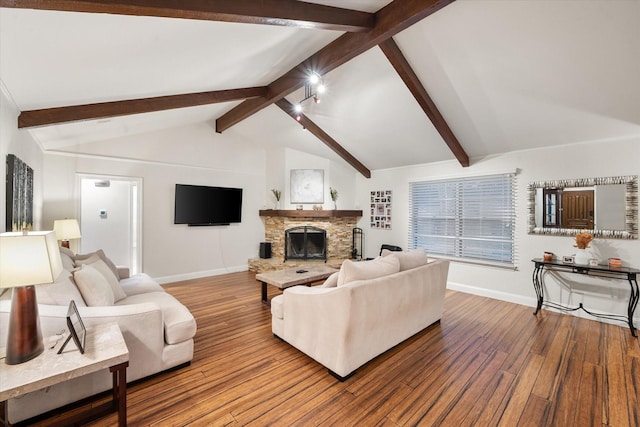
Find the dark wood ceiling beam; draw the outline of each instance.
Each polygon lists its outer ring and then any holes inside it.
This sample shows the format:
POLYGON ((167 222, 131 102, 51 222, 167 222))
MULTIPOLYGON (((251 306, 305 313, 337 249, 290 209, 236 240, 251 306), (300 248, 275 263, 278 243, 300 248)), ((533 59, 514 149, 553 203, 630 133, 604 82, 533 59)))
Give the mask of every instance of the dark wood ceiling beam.
POLYGON ((353 32, 362 32, 372 30, 376 17, 371 13, 292 0, 122 0, 0 0, 0 7, 63 11, 163 17, 259 24, 300 27, 353 32))
POLYGON ((457 139, 453 132, 433 101, 394 40, 391 38, 386 40, 379 45, 381 49, 404 82, 407 87, 423 110, 429 118, 449 148, 463 167, 469 167, 469 158, 465 151, 457 139))
POLYGON ((247 88, 224 90, 148 98, 69 106, 25 111, 21 112, 18 118, 18 128, 41 126, 61 123, 145 113, 225 102, 241 100, 256 97, 264 97, 268 91, 266 87, 247 88))
POLYGON ((394 0, 393 2, 376 12, 376 25, 369 33, 347 33, 337 39, 270 84, 266 98, 254 99, 245 101, 216 120, 216 132, 222 132, 303 86, 307 75, 312 71, 323 75, 345 63, 407 28, 417 22, 434 13, 455 0, 394 0))
POLYGON ((290 102, 283 98, 274 103, 291 117, 307 129, 311 133, 315 136, 364 176, 367 178, 371 178, 371 171, 365 166, 346 150, 341 145, 310 119, 302 113, 297 113, 294 111, 294 107, 290 102), (297 115, 301 118, 298 120, 297 115))

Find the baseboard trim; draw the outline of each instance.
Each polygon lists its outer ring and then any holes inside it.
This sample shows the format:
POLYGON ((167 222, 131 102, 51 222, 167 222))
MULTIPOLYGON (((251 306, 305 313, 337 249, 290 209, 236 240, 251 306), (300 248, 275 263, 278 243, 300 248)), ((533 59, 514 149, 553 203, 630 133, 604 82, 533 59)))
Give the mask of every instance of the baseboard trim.
MULTIPOLYGON (((447 284, 447 289, 494 299, 535 308, 538 300, 534 297, 529 297, 492 290, 449 281, 447 284)), ((617 325, 625 326, 625 324, 619 321, 603 318, 598 318, 585 313, 580 310, 569 312, 562 311, 547 307, 542 309, 561 313, 568 314, 587 319, 594 320, 617 325)), ((639 306, 632 321, 637 329, 640 323, 640 319, 639 306)), ((609 314, 621 314, 619 313, 606 313, 609 314)))
POLYGON ((227 267, 213 270, 209 270, 183 274, 160 277, 153 277, 160 285, 164 284, 183 281, 202 278, 205 277, 215 276, 230 273, 239 272, 248 270, 248 264, 240 265, 239 266, 227 267))
POLYGON ((504 301, 518 304, 532 307, 536 307, 537 301, 535 297, 527 297, 519 295, 487 289, 449 281, 447 284, 447 288, 453 290, 465 293, 481 296, 504 301))

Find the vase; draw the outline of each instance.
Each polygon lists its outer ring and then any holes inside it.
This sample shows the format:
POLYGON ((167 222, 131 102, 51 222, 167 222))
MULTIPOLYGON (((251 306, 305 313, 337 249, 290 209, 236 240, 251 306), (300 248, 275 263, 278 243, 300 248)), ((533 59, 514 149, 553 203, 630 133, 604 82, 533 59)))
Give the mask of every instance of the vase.
POLYGON ((574 263, 577 264, 581 265, 585 265, 589 264, 589 259, 591 258, 591 254, 586 249, 582 249, 578 248, 574 257, 574 263))
POLYGON ((333 203, 334 207, 332 208, 335 210, 337 210, 337 203, 335 200, 333 203))

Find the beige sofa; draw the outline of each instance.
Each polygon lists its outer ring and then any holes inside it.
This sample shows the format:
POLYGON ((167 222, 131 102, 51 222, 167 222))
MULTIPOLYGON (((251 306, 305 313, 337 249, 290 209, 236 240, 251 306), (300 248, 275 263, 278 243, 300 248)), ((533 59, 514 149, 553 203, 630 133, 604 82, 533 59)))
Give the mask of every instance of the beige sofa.
POLYGON ((328 368, 329 372, 340 380, 344 380, 353 374, 356 369, 384 352, 441 319, 448 272, 449 262, 442 260, 428 262, 426 254, 421 249, 413 252, 385 253, 383 257, 370 261, 359 262, 345 261, 339 272, 330 277, 321 287, 291 287, 272 300, 272 330, 275 335, 306 354, 328 368))
MULTIPOLYGON (((66 249, 61 248, 61 257, 65 268, 54 284, 36 286, 41 326, 44 337, 55 335, 66 329, 66 316, 69 302, 74 299, 86 328, 108 322, 117 322, 123 334, 130 356, 127 378, 129 382, 190 362, 193 356, 196 322, 188 309, 146 274, 138 274, 128 278, 128 269, 117 269, 102 251, 78 257, 66 249), (102 279, 106 275, 108 286, 114 286, 110 294, 102 279), (114 277, 118 273, 119 281, 114 277)), ((110 372, 104 370, 8 401, 9 422, 14 423, 110 389, 112 385, 110 372)), ((0 347, 6 346, 11 290, 0 295, 0 347)), ((76 348, 71 341, 64 351, 76 348)), ((59 339, 56 348, 62 345, 64 339, 59 339)))

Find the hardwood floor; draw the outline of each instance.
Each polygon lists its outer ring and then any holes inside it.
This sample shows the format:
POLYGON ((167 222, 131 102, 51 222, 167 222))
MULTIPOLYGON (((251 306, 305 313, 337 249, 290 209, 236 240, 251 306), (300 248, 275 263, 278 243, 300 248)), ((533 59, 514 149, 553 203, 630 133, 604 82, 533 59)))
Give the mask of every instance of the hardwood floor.
MULTIPOLYGON (((627 328, 545 311, 535 317, 532 308, 447 290, 444 314, 440 324, 434 325, 368 363, 343 384, 329 375, 324 367, 271 334, 270 310, 260 302, 260 288, 252 273, 243 272, 167 285, 166 289, 190 308, 198 323, 194 360, 190 366, 130 385, 128 392, 128 420, 130 426, 215 426, 219 425, 332 426, 640 426, 640 345, 627 328)), ((117 418, 113 415, 94 422, 92 426, 114 426, 117 418)), ((270 288, 270 297, 278 292, 270 288)))

